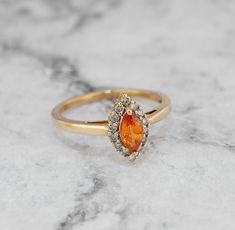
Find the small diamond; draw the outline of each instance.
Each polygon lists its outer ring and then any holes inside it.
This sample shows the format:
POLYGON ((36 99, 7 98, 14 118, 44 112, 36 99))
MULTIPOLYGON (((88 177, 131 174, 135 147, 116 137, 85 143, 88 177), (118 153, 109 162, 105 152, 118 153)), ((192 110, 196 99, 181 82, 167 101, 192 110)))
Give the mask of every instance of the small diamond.
POLYGON ((117 140, 115 144, 115 148, 118 150, 121 150, 122 146, 121 142, 118 140, 117 140))
POLYGON ((143 115, 143 111, 142 110, 138 110, 137 113, 140 117, 141 116, 143 115))
POLYGON ((115 107, 115 111, 120 114, 124 111, 124 109, 122 105, 118 105, 115 107))
POLYGON ((148 127, 144 126, 144 133, 147 133, 148 131, 148 127))
POLYGON ((127 148, 123 147, 122 150, 123 157, 124 156, 129 156, 130 154, 129 150, 127 148))
POLYGON ((144 125, 147 125, 148 123, 146 118, 142 118, 144 119, 142 121, 144 125))
POLYGON ((138 105, 133 101, 131 101, 131 105, 130 106, 132 110, 134 110, 138 109, 138 105))
POLYGON ((118 138, 118 133, 117 132, 115 133, 110 136, 110 137, 113 142, 115 142, 118 138))
POLYGON ((131 98, 129 96, 125 95, 124 94, 121 98, 121 102, 126 106, 128 106, 130 104, 131 100, 131 98))
POLYGON ((112 114, 110 119, 111 119, 112 122, 116 122, 120 119, 119 118, 118 114, 114 113, 115 114, 112 114))
POLYGON ((116 123, 113 123, 109 124, 109 130, 112 131, 116 131, 118 127, 118 124, 116 123))

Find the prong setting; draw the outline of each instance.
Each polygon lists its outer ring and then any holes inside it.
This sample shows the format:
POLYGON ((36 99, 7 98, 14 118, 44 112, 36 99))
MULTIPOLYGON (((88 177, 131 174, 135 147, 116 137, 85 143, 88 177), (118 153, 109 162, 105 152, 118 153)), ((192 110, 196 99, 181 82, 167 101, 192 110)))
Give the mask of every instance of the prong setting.
POLYGON ((135 102, 131 97, 126 94, 121 94, 114 104, 113 108, 110 114, 108 121, 109 122, 108 127, 108 134, 110 138, 112 144, 116 150, 118 152, 125 157, 130 161, 134 161, 136 158, 140 156, 146 143, 148 137, 149 129, 149 124, 146 116, 143 111, 142 107, 135 102), (124 114, 133 115, 133 114, 138 118, 141 123, 143 132, 143 136, 139 147, 137 151, 133 152, 132 152, 126 147, 124 145, 121 139, 120 132, 120 125, 124 116, 124 114))

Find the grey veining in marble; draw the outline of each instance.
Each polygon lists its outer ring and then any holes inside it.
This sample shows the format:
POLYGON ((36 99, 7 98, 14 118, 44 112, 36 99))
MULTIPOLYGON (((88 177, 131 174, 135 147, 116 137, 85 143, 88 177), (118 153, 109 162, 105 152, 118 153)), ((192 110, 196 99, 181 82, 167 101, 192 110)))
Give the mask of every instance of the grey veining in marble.
MULTIPOLYGON (((88 0, 84 1, 62 0, 56 1, 42 0, 26 1, 0 0, 0 7, 0 230, 7 230, 130 230, 202 230, 233 230, 235 226, 235 44, 235 2, 218 0, 126 0, 88 0), (65 98, 96 90, 116 87, 144 88, 166 92, 172 99, 173 109, 171 115, 163 121, 151 127, 151 133, 144 156, 132 165, 115 153, 107 138, 85 136, 64 132, 55 128, 51 121, 50 112, 53 106, 65 98)), ((87 120, 106 118, 111 106, 110 101, 82 107, 68 115, 87 120)))

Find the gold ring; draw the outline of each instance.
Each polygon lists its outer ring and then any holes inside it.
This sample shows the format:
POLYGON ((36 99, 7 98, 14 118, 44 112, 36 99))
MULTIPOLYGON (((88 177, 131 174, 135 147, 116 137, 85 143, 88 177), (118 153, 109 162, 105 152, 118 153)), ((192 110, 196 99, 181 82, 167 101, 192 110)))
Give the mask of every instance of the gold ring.
POLYGON ((163 93, 145 90, 129 89, 116 89, 112 90, 107 90, 94 92, 72 98, 58 104, 52 111, 52 116, 56 124, 60 127, 68 131, 77 132, 82 134, 93 135, 109 136, 112 144, 118 152, 131 161, 135 160, 141 153, 146 142, 149 132, 149 125, 157 122, 163 119, 170 111, 171 106, 169 97, 163 93), (96 121, 82 121, 69 119, 63 116, 63 112, 80 105, 100 100, 104 99, 116 99, 113 106, 112 110, 109 115, 108 120, 96 121), (154 101, 158 105, 150 111, 144 113, 142 107, 132 98, 137 98, 142 98, 154 101))

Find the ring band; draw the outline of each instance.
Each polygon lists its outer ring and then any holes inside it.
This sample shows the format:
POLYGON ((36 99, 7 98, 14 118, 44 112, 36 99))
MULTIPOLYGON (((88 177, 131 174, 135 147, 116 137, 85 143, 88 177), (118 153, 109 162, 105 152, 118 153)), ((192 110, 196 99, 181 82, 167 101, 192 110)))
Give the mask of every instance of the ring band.
POLYGON ((115 89, 113 90, 107 90, 94 92, 72 98, 60 103, 52 111, 52 116, 56 124, 60 127, 68 131, 77 132, 82 134, 93 135, 109 136, 112 143, 118 152, 120 152, 130 160, 134 160, 142 150, 147 138, 149 125, 157 122, 163 119, 170 111, 170 100, 168 96, 160 92, 132 89, 115 89), (80 105, 86 104, 104 99, 111 99, 116 97, 117 99, 109 116, 109 120, 93 121, 82 121, 69 119, 63 116, 63 112, 80 105), (158 106, 150 111, 144 113, 140 105, 139 105, 130 97, 137 98, 142 98, 154 101, 158 106))

